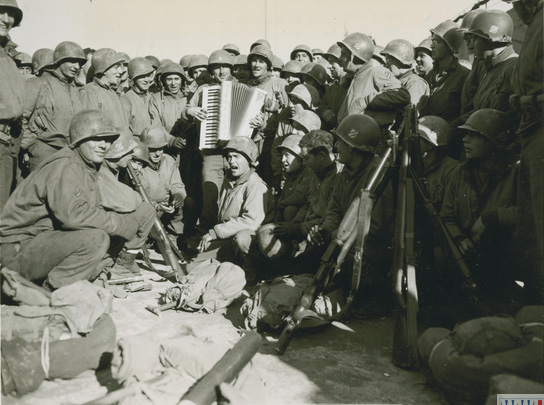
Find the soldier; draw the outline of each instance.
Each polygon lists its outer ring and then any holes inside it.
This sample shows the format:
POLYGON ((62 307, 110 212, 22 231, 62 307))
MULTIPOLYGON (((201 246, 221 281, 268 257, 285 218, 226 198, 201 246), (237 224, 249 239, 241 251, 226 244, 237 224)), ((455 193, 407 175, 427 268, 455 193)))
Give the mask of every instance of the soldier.
POLYGON ((120 83, 117 89, 117 91, 120 96, 127 92, 130 88, 130 84, 128 70, 128 65, 131 59, 129 55, 123 52, 119 52, 119 55, 122 57, 123 61, 121 66, 121 70, 120 83))
POLYGON ((234 64, 234 71, 233 75, 240 83, 247 84, 251 76, 250 69, 248 64, 247 55, 239 55, 235 57, 234 64))
POLYGON ((250 47, 250 53, 253 49, 253 48, 259 45, 262 45, 266 47, 271 50, 272 48, 270 44, 267 40, 263 39, 258 39, 260 40, 256 40, 250 47))
POLYGON ((3 74, 0 74, 0 212, 4 206, 15 184, 17 167, 16 163, 19 152, 21 125, 24 103, 24 92, 25 80, 19 72, 13 59, 16 53, 16 45, 10 40, 9 32, 12 28, 20 25, 23 14, 15 0, 0 0, 0 70, 3 74))
POLYGON ((323 121, 324 128, 331 130, 336 127, 338 123, 336 118, 346 96, 350 83, 345 71, 339 63, 341 49, 339 45, 333 44, 323 56, 329 63, 328 70, 332 81, 328 87, 323 98, 320 114, 323 121))
POLYGON ((224 45, 222 49, 225 50, 231 54, 231 56, 235 57, 239 55, 240 55, 240 50, 238 46, 234 44, 230 43, 229 43, 225 45, 224 45))
POLYGON ((302 63, 303 65, 310 62, 313 62, 313 55, 311 49, 306 45, 297 45, 292 51, 290 55, 290 59, 292 60, 296 60, 302 63))
POLYGON ((145 56, 145 57, 151 64, 153 68, 153 74, 151 79, 152 83, 152 84, 149 89, 149 93, 154 93, 160 90, 159 85, 159 83, 155 80, 157 80, 156 76, 157 70, 160 66, 161 65, 160 60, 156 57, 152 55, 145 56))
POLYGON ((31 281, 45 280, 42 285, 52 290, 79 280, 95 279, 102 270, 100 266, 110 245, 110 237, 129 242, 134 238, 152 209, 148 204, 141 204, 135 212, 126 214, 105 211, 101 204, 98 187, 98 171, 109 148, 119 133, 103 113, 97 110, 84 110, 74 116, 69 129, 70 145, 51 156, 16 189, 3 210, 0 230, 2 257, 2 266, 7 266, 31 281))
POLYGON ((208 65, 208 57, 205 55, 192 55, 192 56, 188 64, 188 79, 189 83, 186 89, 186 94, 189 102, 200 85, 211 82, 211 79, 207 71, 208 65))
POLYGON ((32 62, 33 72, 34 76, 39 77, 43 74, 43 72, 47 70, 51 70, 54 66, 54 50, 47 48, 41 48, 36 51, 32 56, 32 62))
POLYGON ((116 127, 126 130, 130 130, 128 124, 129 120, 127 116, 116 91, 120 83, 122 59, 124 58, 112 49, 108 48, 103 48, 97 50, 92 56, 92 68, 94 72, 94 76, 91 82, 87 84, 79 90, 80 99, 83 108, 90 109, 97 109, 103 111, 116 127))
POLYGON ((315 48, 311 50, 315 62, 319 62, 322 57, 323 53, 324 53, 321 49, 317 48, 315 48))
POLYGON ((416 73, 421 77, 426 78, 427 74, 431 71, 433 67, 433 63, 431 45, 431 41, 429 37, 420 43, 415 49, 416 73))
POLYGON ((128 65, 128 72, 131 82, 131 89, 123 95, 120 99, 128 121, 129 128, 133 135, 138 136, 143 132, 143 130, 151 125, 151 120, 149 112, 149 101, 151 96, 149 91, 154 75, 154 69, 150 62, 144 58, 138 57, 131 60, 128 65))
POLYGON ((68 145, 68 130, 73 117, 82 108, 74 82, 75 78, 86 59, 82 48, 74 42, 67 41, 61 43, 56 47, 53 55, 55 68, 50 74, 46 74, 41 77, 39 87, 34 88, 32 82, 26 87, 25 102, 25 110, 23 116, 23 136, 21 144, 22 148, 28 151, 29 157, 29 171, 32 172, 44 160, 59 150, 68 145))
POLYGON ((466 38, 466 34, 472 22, 477 15, 484 11, 484 9, 478 9, 471 10, 464 15, 461 22, 460 29, 464 34, 464 42, 460 46, 458 51, 456 55, 459 59, 460 63, 469 69, 472 69, 473 65, 474 57, 474 52, 473 48, 470 43, 466 38))
POLYGON ((272 74, 278 78, 282 77, 281 76, 281 72, 283 68, 284 64, 282 60, 278 56, 274 55, 272 57, 272 74))
POLYGON ((299 74, 302 68, 302 64, 297 61, 288 61, 284 66, 281 72, 280 77, 287 81, 286 92, 288 93, 296 87, 300 83, 300 79, 299 74))
POLYGON ((22 75, 26 78, 28 78, 32 76, 32 59, 30 55, 26 53, 22 52, 21 52, 16 55, 14 59, 17 66, 22 75))

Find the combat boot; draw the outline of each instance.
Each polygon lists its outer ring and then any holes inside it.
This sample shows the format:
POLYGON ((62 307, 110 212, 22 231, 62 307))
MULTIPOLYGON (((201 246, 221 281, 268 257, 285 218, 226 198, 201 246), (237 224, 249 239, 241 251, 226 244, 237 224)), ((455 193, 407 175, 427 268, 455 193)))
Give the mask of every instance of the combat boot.
POLYGON ((132 253, 125 249, 122 249, 119 254, 115 261, 114 269, 120 273, 124 277, 137 276, 141 275, 141 270, 137 264, 135 260, 136 260, 137 253, 132 253), (123 271, 124 269, 128 272, 123 271))

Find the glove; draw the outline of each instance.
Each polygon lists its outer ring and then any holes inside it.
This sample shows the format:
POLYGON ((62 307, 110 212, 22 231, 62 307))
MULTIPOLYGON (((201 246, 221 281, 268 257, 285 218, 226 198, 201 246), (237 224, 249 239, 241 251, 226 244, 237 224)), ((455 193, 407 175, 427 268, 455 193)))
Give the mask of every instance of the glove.
POLYGON ((174 194, 172 197, 172 205, 176 208, 180 209, 183 207, 184 203, 184 197, 180 194, 174 194))

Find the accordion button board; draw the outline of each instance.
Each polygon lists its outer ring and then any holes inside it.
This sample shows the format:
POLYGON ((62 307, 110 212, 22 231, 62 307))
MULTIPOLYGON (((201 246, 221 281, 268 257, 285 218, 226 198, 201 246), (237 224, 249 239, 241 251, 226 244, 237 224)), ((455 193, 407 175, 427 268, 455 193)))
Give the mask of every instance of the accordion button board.
POLYGON ((261 110, 267 95, 267 91, 254 87, 250 87, 244 84, 230 81, 225 81, 218 85, 206 86, 203 90, 202 108, 207 111, 207 119, 201 122, 200 137, 199 145, 200 149, 208 149, 217 148, 217 141, 227 141, 237 136, 242 136, 251 137, 254 129, 249 126, 249 121, 256 116, 261 110))

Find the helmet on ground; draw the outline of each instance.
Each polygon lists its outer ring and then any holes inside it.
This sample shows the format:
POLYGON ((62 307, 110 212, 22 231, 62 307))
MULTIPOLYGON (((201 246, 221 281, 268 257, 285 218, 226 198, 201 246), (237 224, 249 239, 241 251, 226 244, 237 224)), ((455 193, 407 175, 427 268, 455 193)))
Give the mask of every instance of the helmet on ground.
POLYGON ((121 134, 101 110, 90 110, 83 110, 75 114, 69 126, 69 132, 70 146, 72 149, 81 143, 91 138, 99 138, 106 137, 110 138, 114 137, 117 138, 121 134))
POLYGON ((129 76, 133 81, 139 77, 146 76, 153 72, 154 69, 150 62, 145 58, 141 57, 137 57, 130 60, 128 64, 128 72, 129 76))
POLYGON ((416 47, 415 48, 415 52, 423 51, 430 55, 432 55, 432 50, 430 46, 431 44, 431 40, 430 38, 426 38, 416 47))
POLYGON ((431 33, 437 36, 443 40, 447 45, 450 49, 452 53, 456 53, 462 43, 463 32, 459 28, 458 24, 450 20, 446 20, 434 28, 430 30, 431 33))
POLYGON ((346 47, 354 56, 365 62, 369 62, 373 55, 375 46, 373 40, 368 36, 362 33, 355 32, 348 35, 341 41, 336 43, 341 47, 346 47))
POLYGON ((248 63, 251 63, 253 57, 255 56, 259 56, 265 59, 266 62, 269 68, 272 66, 273 53, 272 52, 269 48, 263 45, 258 45, 254 47, 253 47, 250 52, 248 56, 248 63))
POLYGON ((0 7, 4 7, 10 9, 14 14, 14 22, 13 27, 15 27, 19 26, 21 21, 22 21, 23 16, 23 12, 22 11, 19 7, 16 0, 0 0, 0 7))
POLYGON ((321 128, 321 120, 318 115, 314 112, 309 110, 304 110, 295 114, 292 119, 293 123, 297 123, 301 126, 308 132, 312 130, 319 129, 321 128))
POLYGON ((258 149, 254 141, 248 137, 242 136, 236 136, 231 139, 227 144, 224 149, 226 154, 229 150, 231 151, 235 151, 245 156, 245 157, 252 165, 256 166, 257 161, 259 154, 258 149))
POLYGON ((309 84, 303 83, 304 84, 299 84, 294 87, 289 93, 288 91, 288 96, 294 96, 300 100, 305 103, 307 109, 312 109, 317 107, 320 103, 320 97, 319 93, 315 87, 309 84))
POLYGON ((327 52, 322 55, 325 58, 333 57, 337 59, 340 59, 341 49, 339 45, 335 43, 327 50, 327 52))
POLYGON ((477 15, 478 15, 485 10, 483 9, 478 8, 478 9, 471 10, 465 14, 462 20, 460 27, 460 29, 464 32, 468 31, 472 22, 477 15))
POLYGON ((284 64, 282 60, 278 57, 275 55, 273 55, 272 58, 272 66, 273 70, 280 70, 283 68, 284 64))
POLYGON ((132 159, 140 162, 145 166, 149 165, 150 163, 150 156, 148 147, 144 143, 137 139, 135 139, 136 145, 133 150, 132 155, 132 159))
POLYGON ((419 119, 418 131, 421 137, 436 146, 445 146, 448 144, 450 136, 450 128, 448 123, 443 118, 436 116, 425 116, 419 119))
POLYGON ((291 152, 295 155, 300 158, 301 156, 301 148, 299 144, 303 136, 301 135, 288 135, 283 141, 277 148, 277 149, 280 153, 285 149, 289 150, 291 152))
POLYGON ((300 52, 305 52, 308 56, 311 62, 312 60, 313 62, 313 56, 311 48, 309 46, 302 44, 297 46, 293 49, 293 50, 290 55, 290 59, 293 60, 295 59, 295 55, 300 52))
POLYGON ((51 67, 54 63, 54 50, 47 48, 41 48, 36 51, 32 56, 32 63, 33 69, 35 73, 39 73, 43 69, 46 67, 51 67))
POLYGON ((198 55, 192 55, 188 66, 189 74, 190 74, 191 69, 197 68, 200 67, 207 67, 208 65, 208 57, 205 55, 200 54, 198 55))
POLYGON ((375 153, 380 137, 380 128, 374 119, 364 114, 351 114, 342 120, 335 131, 336 135, 346 143, 356 149, 366 152, 375 153))
POLYGON ((25 66, 32 65, 32 58, 29 54, 24 52, 19 52, 14 58, 18 66, 25 66))
POLYGON ((283 77, 285 73, 296 74, 297 74, 301 71, 302 67, 303 66, 301 62, 293 60, 289 60, 284 66, 282 70, 281 75, 283 77))
POLYGON ((233 58, 231 54, 227 51, 225 50, 217 50, 213 52, 212 52, 208 59, 208 68, 211 69, 213 65, 229 65, 232 69, 233 65, 233 58))
POLYGON ((111 146, 106 154, 105 158, 109 160, 114 160, 119 159, 131 153, 137 145, 134 136, 128 131, 120 130, 120 135, 111 146))
POLYGON ((267 40, 263 39, 260 39, 256 41, 250 46, 250 51, 254 49, 253 48, 257 46, 262 45, 270 49, 271 49, 271 45, 270 44, 267 40))
POLYGON ((402 39, 396 39, 389 42, 381 53, 381 54, 395 58, 403 64, 407 66, 411 66, 414 62, 415 53, 413 45, 409 41, 402 39))
POLYGON ((271 223, 261 226, 257 231, 256 237, 259 247, 261 253, 265 258, 273 260, 279 258, 286 256, 289 250, 289 245, 277 237, 274 233, 274 229, 276 224, 271 223))
POLYGON ((222 49, 228 52, 237 56, 240 54, 240 50, 238 46, 234 44, 230 43, 224 45, 222 49))
POLYGON ((182 56, 179 62, 179 63, 186 71, 189 67, 189 66, 191 59, 194 55, 189 54, 187 55, 182 56))
POLYGON ((54 51, 54 64, 58 65, 65 60, 70 59, 76 60, 82 65, 86 63, 87 59, 81 46, 74 42, 68 41, 64 41, 57 45, 54 51))
POLYGON ((131 60, 130 56, 126 53, 122 52, 118 52, 119 56, 122 58, 122 62, 124 65, 128 65, 129 61, 131 60))
POLYGON ((176 74, 180 76, 183 80, 184 81, 186 81, 186 78, 185 73, 181 65, 177 63, 173 62, 165 64, 162 68, 161 75, 162 77, 166 77, 167 75, 176 74))
POLYGON ((500 10, 485 10, 475 17, 470 26, 467 33, 481 37, 492 42, 507 43, 511 43, 514 30, 514 24, 512 19, 508 13, 500 10))
POLYGON ((314 62, 310 62, 303 65, 300 74, 304 79, 304 76, 308 76, 314 79, 319 85, 324 86, 327 80, 327 72, 324 66, 320 64, 314 62))
POLYGON ((166 130, 163 126, 157 125, 156 126, 146 127, 142 132, 140 139, 148 148, 162 148, 168 146, 168 134, 166 130))
POLYGON ((459 128, 478 133, 490 140, 494 139, 497 136, 507 131, 511 126, 511 118, 504 112, 494 109, 487 108, 478 110, 471 115, 464 124, 458 127, 459 128))
POLYGON ((234 66, 247 65, 248 63, 248 56, 243 54, 240 54, 234 58, 234 66))
POLYGON ((105 72, 113 66, 123 62, 123 58, 117 52, 110 48, 102 48, 95 51, 92 57, 91 62, 94 74, 95 75, 103 74, 105 72))
POLYGON ((333 147, 334 139, 332 134, 324 130, 314 129, 309 132, 303 136, 299 143, 301 148, 306 148, 310 152, 319 148, 323 148, 327 150, 328 154, 333 152, 333 147))
POLYGON ((322 50, 318 48, 315 48, 311 50, 311 51, 314 56, 318 55, 322 55, 324 53, 323 50, 322 50))
POLYGON ((145 56, 145 60, 146 59, 150 62, 154 69, 157 69, 160 65, 160 60, 156 57, 152 55, 147 55, 149 56, 145 56))

